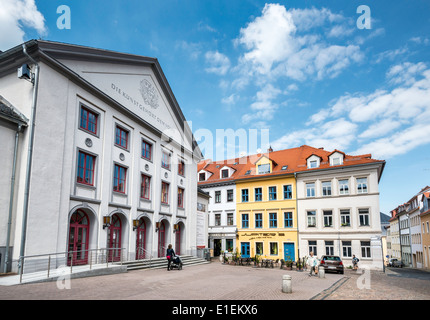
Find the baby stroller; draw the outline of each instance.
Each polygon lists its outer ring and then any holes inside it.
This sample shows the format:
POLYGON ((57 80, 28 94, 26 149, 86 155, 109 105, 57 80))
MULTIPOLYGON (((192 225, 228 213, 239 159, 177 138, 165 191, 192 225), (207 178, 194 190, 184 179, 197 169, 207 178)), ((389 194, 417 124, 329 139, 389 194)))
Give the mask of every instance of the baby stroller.
POLYGON ((171 259, 170 268, 170 270, 173 270, 175 268, 179 270, 183 269, 182 268, 182 264, 183 265, 181 260, 180 257, 175 255, 175 257, 174 255, 171 259))

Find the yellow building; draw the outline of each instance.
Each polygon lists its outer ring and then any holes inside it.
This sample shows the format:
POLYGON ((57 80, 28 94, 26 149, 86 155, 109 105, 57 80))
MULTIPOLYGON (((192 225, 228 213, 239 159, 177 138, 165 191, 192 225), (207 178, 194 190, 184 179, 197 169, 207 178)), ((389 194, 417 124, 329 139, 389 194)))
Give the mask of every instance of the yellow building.
POLYGON ((242 172, 242 176, 236 179, 236 199, 237 251, 244 257, 254 257, 258 255, 261 259, 286 260, 296 261, 298 257, 298 235, 296 201, 296 186, 294 172, 288 168, 285 152, 289 150, 283 150, 262 155, 254 161, 249 161, 248 165, 242 172))

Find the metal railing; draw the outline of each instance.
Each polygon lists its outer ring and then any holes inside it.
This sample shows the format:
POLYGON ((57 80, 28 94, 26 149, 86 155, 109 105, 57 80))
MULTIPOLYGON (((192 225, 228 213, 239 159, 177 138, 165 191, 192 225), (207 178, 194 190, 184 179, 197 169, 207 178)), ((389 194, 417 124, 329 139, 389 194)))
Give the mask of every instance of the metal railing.
POLYGON ((46 254, 26 256, 21 256, 18 261, 14 261, 17 265, 19 277, 19 282, 22 283, 23 274, 46 274, 46 278, 48 278, 52 275, 58 276, 59 273, 63 274, 69 271, 71 275, 74 269, 78 268, 83 268, 91 270, 96 266, 104 266, 109 267, 109 264, 122 264, 124 260, 122 256, 126 253, 125 248, 103 248, 97 249, 72 251, 57 253, 46 254))
POLYGON ((148 259, 149 256, 149 263, 151 268, 152 266, 152 262, 153 256, 150 251, 143 248, 144 247, 141 247, 137 248, 137 256, 136 260, 141 260, 148 259), (140 254, 143 253, 143 256, 140 254))

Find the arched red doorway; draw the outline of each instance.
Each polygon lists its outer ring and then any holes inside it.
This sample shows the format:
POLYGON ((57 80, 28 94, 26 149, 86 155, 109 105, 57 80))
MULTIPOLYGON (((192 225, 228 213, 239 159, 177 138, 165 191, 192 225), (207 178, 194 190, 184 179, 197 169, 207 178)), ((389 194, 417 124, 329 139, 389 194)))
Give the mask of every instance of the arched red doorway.
POLYGON ((166 227, 164 221, 161 221, 159 224, 158 237, 158 257, 162 257, 165 256, 166 246, 166 227))
POLYGON ((143 218, 142 217, 139 221, 138 227, 136 231, 137 232, 136 237, 136 260, 145 259, 146 257, 146 251, 145 253, 146 245, 146 224, 143 218))
POLYGON ((73 213, 70 219, 68 246, 67 265, 84 265, 88 263, 88 248, 89 230, 90 224, 89 219, 86 213, 83 210, 79 209, 74 213, 73 213))
POLYGON ((116 214, 114 214, 111 218, 111 224, 108 229, 108 245, 109 251, 108 253, 109 257, 109 261, 120 261, 121 257, 121 224, 122 226, 120 217, 116 214))
POLYGON ((183 224, 179 223, 176 228, 175 235, 175 253, 178 255, 182 254, 181 253, 181 235, 183 227, 182 229, 182 225, 183 224))

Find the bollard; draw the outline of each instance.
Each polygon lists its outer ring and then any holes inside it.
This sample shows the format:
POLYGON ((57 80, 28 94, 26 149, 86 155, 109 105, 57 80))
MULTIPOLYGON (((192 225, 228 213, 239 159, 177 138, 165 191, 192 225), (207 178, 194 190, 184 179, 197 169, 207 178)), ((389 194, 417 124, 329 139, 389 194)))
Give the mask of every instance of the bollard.
POLYGON ((325 278, 325 271, 324 266, 319 266, 318 269, 318 274, 319 278, 325 278))
POLYGON ((292 283, 291 276, 289 275, 283 275, 282 280, 282 292, 285 293, 292 293, 292 283))

